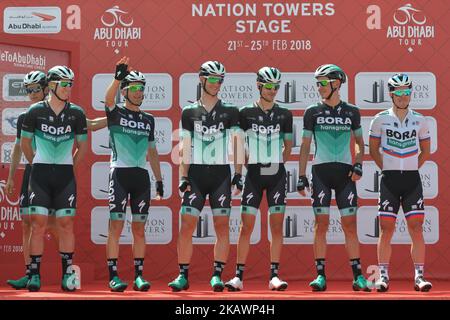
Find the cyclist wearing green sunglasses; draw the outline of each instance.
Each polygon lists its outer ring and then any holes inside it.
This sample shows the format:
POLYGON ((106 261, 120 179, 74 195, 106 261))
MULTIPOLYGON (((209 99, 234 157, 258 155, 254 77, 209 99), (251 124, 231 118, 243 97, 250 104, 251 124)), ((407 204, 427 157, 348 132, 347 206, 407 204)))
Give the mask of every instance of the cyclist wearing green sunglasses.
POLYGON ((288 283, 279 278, 279 266, 283 242, 283 225, 286 202, 286 186, 287 177, 284 163, 291 154, 293 121, 292 114, 288 109, 281 107, 274 101, 281 82, 281 72, 275 67, 263 67, 257 73, 257 86, 260 92, 260 97, 258 101, 242 108, 240 112, 240 127, 245 133, 248 149, 247 173, 241 203, 241 212, 242 226, 239 236, 237 250, 236 276, 225 284, 229 291, 239 291, 243 289, 243 274, 245 265, 250 248, 250 239, 262 199, 263 192, 266 191, 270 227, 272 237, 270 245, 270 273, 268 286, 270 290, 287 290, 288 283))
MULTIPOLYGON (((26 267, 26 276, 16 280, 8 280, 7 283, 15 289, 23 289, 27 288, 28 281, 31 277, 30 270, 30 246, 31 222, 28 206, 29 206, 28 183, 30 178, 31 168, 31 164, 26 164, 23 176, 20 197, 22 199, 19 204, 22 221, 23 241, 23 251, 26 267)), ((34 104, 44 100, 48 94, 47 75, 41 71, 30 71, 24 78, 23 83, 27 91, 27 95, 33 105, 34 104)), ((22 126, 26 113, 24 111, 19 117, 17 121, 17 138, 13 150, 11 158, 12 158, 6 189, 8 193, 12 193, 14 189, 14 176, 22 155, 20 144, 22 130, 22 126)), ((46 232, 49 232, 57 247, 59 246, 59 238, 56 223, 55 211, 52 208, 49 213, 46 232)), ((87 118, 87 128, 94 131, 106 126, 106 117, 91 120, 87 118)), ((35 148, 35 142, 33 142, 31 147, 35 148)))
POLYGON ((61 287, 63 291, 74 291, 76 287, 76 277, 71 266, 74 252, 73 222, 76 211, 76 203, 77 193, 74 170, 80 162, 87 149, 87 130, 86 117, 83 109, 69 101, 70 95, 70 88, 61 86, 60 82, 71 83, 75 77, 72 70, 65 66, 55 66, 48 71, 47 76, 50 91, 48 100, 33 104, 28 110, 23 121, 21 135, 21 147, 29 163, 32 163, 29 185, 29 201, 28 212, 31 221, 30 254, 31 261, 30 270, 30 278, 27 284, 28 291, 39 291, 41 286, 40 273, 40 266, 41 258, 44 247, 44 233, 49 221, 49 216, 54 210, 56 218, 56 227, 58 231, 59 247, 62 260, 62 280, 61 287), (75 145, 76 151, 72 153, 75 145))
POLYGON ((377 250, 380 275, 375 284, 378 292, 386 292, 389 288, 389 277, 388 272, 391 255, 391 240, 394 233, 397 216, 400 206, 402 207, 412 242, 411 247, 411 255, 414 265, 415 272, 414 290, 419 291, 430 291, 433 285, 424 278, 425 246, 423 235, 423 225, 425 214, 422 183, 419 169, 425 162, 430 154, 430 133, 426 118, 421 114, 410 109, 412 82, 407 74, 395 74, 388 81, 389 92, 392 100, 392 107, 377 114, 371 122, 369 146, 370 154, 377 165, 383 172, 380 184, 379 203, 378 213, 381 231, 377 250))
POLYGON ((223 291, 224 285, 221 276, 228 258, 229 248, 229 219, 231 208, 232 187, 234 186, 234 194, 238 194, 242 190, 241 173, 236 160, 234 161, 236 173, 232 179, 227 147, 232 141, 238 128, 239 112, 236 107, 221 101, 217 96, 225 75, 225 67, 219 61, 207 61, 201 65, 199 72, 199 80, 203 89, 199 101, 183 108, 181 119, 181 161, 179 170, 180 176, 179 190, 183 193, 180 211, 181 223, 177 245, 178 255, 179 275, 167 285, 174 291, 185 290, 189 288, 189 266, 193 251, 192 236, 208 195, 213 216, 215 232, 217 236, 214 248, 214 259, 213 272, 210 282, 213 291, 223 291))
POLYGON ((388 84, 389 91, 396 113, 397 111, 401 112, 400 116, 406 115, 409 104, 411 99, 412 87, 412 83, 409 78, 406 74, 396 74, 389 79, 388 84))
POLYGON ((360 120, 360 113, 358 108, 340 100, 339 90, 342 84, 346 82, 347 76, 341 68, 333 64, 326 64, 318 67, 315 73, 319 93, 321 97, 321 102, 308 107, 304 114, 303 120, 304 124, 299 163, 299 178, 297 184, 297 190, 302 196, 306 196, 305 189, 309 191, 309 181, 305 174, 310 151, 310 146, 313 139, 315 144, 315 151, 312 168, 312 186, 311 193, 313 211, 315 216, 314 252, 317 277, 309 285, 313 291, 323 291, 327 290, 325 271, 325 264, 327 243, 326 236, 328 229, 332 190, 335 190, 336 203, 341 215, 341 221, 345 237, 347 250, 353 275, 352 289, 356 291, 370 291, 368 284, 361 271, 359 244, 356 227, 357 199, 356 181, 362 177, 362 160, 364 145, 360 120), (354 147, 355 153, 354 162, 350 151, 353 134, 355 141, 354 147))
MULTIPOLYGON (((29 201, 28 192, 28 186, 31 170, 31 166, 28 162, 25 167, 20 194, 20 201, 19 206, 22 223, 23 241, 23 252, 25 260, 26 270, 26 275, 18 280, 7 280, 8 285, 16 289, 22 289, 26 288, 30 275, 30 245, 29 241, 31 233, 31 220, 28 211, 28 205, 29 201)), ((30 100, 31 104, 34 104, 43 101, 48 93, 47 81, 47 77, 45 73, 41 71, 31 71, 23 78, 23 84, 26 89, 27 95, 30 100)), ((14 190, 14 176, 22 156, 22 151, 20 145, 22 126, 26 113, 25 111, 19 115, 17 122, 17 138, 13 150, 11 158, 12 159, 10 167, 9 174, 6 186, 6 190, 11 196, 14 190)), ((58 245, 58 234, 56 228, 55 216, 49 217, 46 232, 49 232, 57 247, 58 245)))
POLYGON ((109 289, 114 292, 122 292, 127 288, 128 284, 119 278, 117 264, 119 253, 119 239, 125 223, 128 200, 131 208, 135 278, 133 288, 137 291, 149 291, 150 283, 143 278, 144 259, 146 250, 145 233, 145 226, 148 216, 151 197, 151 189, 149 173, 146 168, 147 158, 156 179, 156 200, 162 199, 164 193, 159 158, 155 141, 155 120, 153 116, 140 110, 143 101, 146 82, 144 74, 136 70, 130 71, 128 67, 129 63, 129 57, 122 57, 116 64, 114 78, 107 90, 105 98, 105 109, 107 117, 112 152, 111 157, 109 183, 110 188, 109 203, 110 215, 106 251, 109 276, 109 289), (116 97, 119 86, 125 99, 124 105, 116 105, 116 97))

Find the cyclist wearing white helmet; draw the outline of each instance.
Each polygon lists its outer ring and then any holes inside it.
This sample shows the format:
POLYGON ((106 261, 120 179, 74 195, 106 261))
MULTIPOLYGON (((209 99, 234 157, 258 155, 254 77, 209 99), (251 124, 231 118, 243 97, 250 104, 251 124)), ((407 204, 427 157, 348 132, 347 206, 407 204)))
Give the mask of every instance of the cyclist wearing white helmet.
POLYGON ((225 69, 224 65, 217 61, 207 61, 201 65, 199 73, 200 79, 202 86, 203 90, 206 94, 205 98, 214 99, 217 95, 220 89, 220 84, 223 83, 225 75, 225 69), (213 84, 219 84, 218 86, 213 84))
POLYGON ((235 277, 225 284, 229 291, 239 291, 243 289, 243 274, 250 246, 250 239, 264 191, 265 191, 269 208, 268 212, 271 231, 269 289, 281 291, 287 289, 288 283, 279 279, 279 267, 283 242, 283 225, 286 202, 287 184, 287 177, 284 164, 290 155, 292 147, 293 119, 291 111, 278 105, 274 101, 280 87, 281 73, 276 67, 263 67, 257 73, 256 83, 260 94, 259 100, 240 109, 239 125, 245 133, 248 153, 247 170, 241 204, 241 215, 242 223, 237 248, 237 261, 235 277))
POLYGON ((65 66, 55 66, 48 71, 47 80, 50 91, 48 100, 33 104, 28 110, 23 121, 21 137, 21 147, 27 159, 32 165, 29 187, 29 213, 31 218, 32 230, 30 239, 31 275, 27 288, 31 291, 39 291, 41 286, 40 264, 44 246, 44 236, 48 221, 48 216, 51 209, 55 209, 57 231, 59 236, 59 248, 62 260, 62 268, 63 274, 61 288, 65 291, 74 291, 76 287, 75 276, 71 266, 74 249, 73 221, 76 209, 76 185, 73 169, 81 160, 87 149, 87 136, 86 119, 83 109, 69 101, 74 78, 73 70, 65 66), (72 149, 76 140, 76 151, 72 155, 72 149), (35 149, 31 146, 34 141, 35 149))
POLYGON ((415 270, 414 290, 419 291, 428 291, 432 288, 432 284, 424 279, 425 245, 423 234, 424 209, 423 192, 421 178, 418 170, 428 158, 430 153, 430 133, 425 117, 409 108, 412 90, 412 82, 407 74, 395 74, 388 81, 389 94, 392 100, 392 107, 385 111, 378 113, 371 122, 369 146, 371 156, 382 171, 379 201, 379 221, 381 233, 378 243, 378 259, 380 271, 380 277, 375 284, 378 292, 388 291, 389 281, 388 269, 391 253, 391 240, 395 230, 395 225, 398 211, 401 204, 408 226, 408 230, 412 240, 411 254, 415 270))
MULTIPOLYGON (((8 280, 7 283, 16 289, 25 289, 30 276, 30 265, 29 242, 31 231, 31 222, 28 210, 28 186, 31 169, 31 164, 26 164, 22 182, 19 207, 22 219, 23 237, 23 250, 26 266, 26 276, 16 280, 8 280)), ((41 71, 32 71, 25 75, 23 81, 28 97, 32 104, 43 101, 48 94, 47 75, 41 71)), ((24 112, 18 116, 17 125, 17 136, 16 143, 13 150, 11 164, 6 188, 8 193, 12 194, 14 190, 14 176, 22 155, 22 151, 20 147, 20 142, 22 125, 26 112, 24 112)), ((56 222, 55 211, 51 209, 48 217, 47 230, 58 247, 59 242, 58 233, 56 229, 56 222)), ((102 128, 106 126, 106 117, 91 120, 87 118, 87 128, 94 131, 102 128)))
POLYGON ((129 57, 123 57, 117 62, 115 76, 106 93, 105 102, 105 108, 108 121, 110 144, 112 149, 110 166, 109 187, 109 203, 110 215, 108 237, 106 251, 109 274, 109 288, 115 292, 122 292, 129 286, 119 278, 117 270, 117 262, 119 254, 119 241, 126 217, 126 209, 129 198, 132 218, 133 249, 135 276, 133 289, 137 291, 149 291, 150 283, 143 278, 143 270, 146 244, 145 240, 145 225, 147 220, 150 203, 150 178, 146 167, 147 155, 152 170, 156 178, 156 189, 157 199, 162 198, 164 193, 158 153, 156 147, 154 134, 155 130, 155 120, 151 114, 141 111, 140 107, 143 102, 146 82, 145 75, 138 71, 128 69, 129 57), (123 106, 116 105, 115 98, 120 85, 120 93, 126 98, 123 106))
POLYGON ((213 215, 215 232, 217 237, 214 249, 214 264, 213 273, 210 283, 213 291, 223 291, 225 285, 221 279, 222 272, 227 261, 229 250, 229 218, 231 207, 231 187, 235 186, 234 194, 239 193, 242 188, 240 169, 236 169, 232 180, 228 156, 227 147, 232 140, 235 131, 238 127, 238 109, 232 105, 223 102, 217 96, 225 77, 225 67, 219 61, 207 61, 201 65, 199 72, 199 80, 203 89, 199 101, 183 108, 181 119, 182 129, 181 143, 182 147, 181 154, 179 190, 183 193, 183 197, 180 211, 181 223, 177 245, 178 249, 179 276, 167 285, 174 291, 186 290, 189 286, 188 277, 189 266, 193 251, 192 236, 195 229, 201 212, 208 196, 213 215))
POLYGON ((326 64, 318 67, 315 73, 316 82, 321 98, 321 102, 308 107, 304 114, 303 120, 304 124, 299 162, 299 179, 297 183, 297 189, 301 195, 306 196, 305 189, 309 190, 309 183, 305 173, 312 139, 314 136, 315 150, 312 168, 312 188, 311 193, 312 205, 315 216, 314 248, 315 263, 318 277, 309 284, 313 291, 326 291, 325 261, 327 244, 326 236, 329 224, 329 216, 332 193, 333 188, 335 191, 336 203, 341 215, 341 222, 345 237, 346 247, 353 275, 352 289, 356 291, 370 291, 368 284, 362 273, 356 221, 357 208, 357 192, 355 182, 362 177, 362 159, 364 148, 359 109, 355 106, 341 100, 339 90, 348 78, 341 68, 333 64, 326 64), (355 139, 355 159, 353 163, 350 150, 352 134, 355 139))
MULTIPOLYGON (((31 168, 31 164, 26 164, 23 176, 19 204, 22 222, 23 250, 26 268, 26 275, 18 280, 8 280, 7 283, 15 289, 25 289, 30 277, 30 262, 29 241, 31 233, 31 221, 28 212, 28 185, 31 168)), ((28 97, 33 104, 44 100, 48 93, 46 74, 41 71, 32 71, 24 76, 23 83, 28 97)), ((14 193, 14 176, 22 156, 22 152, 20 145, 21 132, 23 120, 25 116, 25 111, 19 115, 17 122, 17 135, 16 142, 13 149, 12 157, 6 189, 9 194, 14 193)), ((56 230, 54 215, 50 214, 47 227, 47 231, 51 234, 54 240, 58 245, 58 236, 56 230)))
POLYGON ((45 73, 41 71, 32 71, 24 76, 23 83, 28 96, 31 102, 34 103, 44 100, 48 93, 47 78, 45 73))

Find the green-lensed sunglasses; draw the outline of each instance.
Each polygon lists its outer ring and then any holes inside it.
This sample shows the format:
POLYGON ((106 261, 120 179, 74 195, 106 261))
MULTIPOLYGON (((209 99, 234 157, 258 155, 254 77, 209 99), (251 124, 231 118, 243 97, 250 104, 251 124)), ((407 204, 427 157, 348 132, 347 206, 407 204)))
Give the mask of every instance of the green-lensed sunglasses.
POLYGON ((402 90, 396 90, 392 92, 395 95, 400 97, 403 96, 410 96, 411 94, 411 89, 404 89, 402 90))
POLYGON ((324 87, 326 86, 331 82, 337 81, 334 79, 330 79, 328 80, 324 80, 316 81, 316 85, 319 86, 324 87))
POLYGON ((127 87, 129 91, 133 92, 137 92, 138 91, 143 92, 145 90, 145 86, 143 85, 138 84, 136 85, 131 85, 127 87))
POLYGON ((280 84, 268 83, 266 83, 262 86, 266 89, 271 90, 271 89, 278 90, 280 88, 280 84))
POLYGON ((56 84, 57 82, 60 86, 65 88, 66 87, 71 87, 73 86, 73 82, 71 81, 64 81, 60 80, 62 81, 56 81, 56 84))
POLYGON ((222 84, 224 80, 224 79, 225 78, 221 77, 208 76, 207 78, 206 76, 208 83, 215 84, 217 83, 222 84))

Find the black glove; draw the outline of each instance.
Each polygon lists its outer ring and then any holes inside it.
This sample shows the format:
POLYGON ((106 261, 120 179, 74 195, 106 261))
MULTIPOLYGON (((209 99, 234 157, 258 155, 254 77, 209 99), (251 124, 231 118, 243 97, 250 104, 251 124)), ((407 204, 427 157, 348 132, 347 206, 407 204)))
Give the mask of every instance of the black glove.
POLYGON ((117 80, 122 81, 128 74, 128 70, 127 72, 128 65, 121 63, 123 64, 120 64, 116 65, 116 69, 114 77, 117 80))
POLYGON ((309 183, 307 177, 304 175, 300 176, 299 176, 296 187, 297 187, 297 191, 302 191, 307 187, 309 187, 309 183))
POLYGON ((359 176, 362 176, 363 175, 362 164, 360 163, 355 163, 352 168, 352 172, 359 176))
POLYGON ((164 194, 163 183, 162 181, 156 181, 156 190, 160 197, 162 198, 164 194))
POLYGON ((238 190, 242 191, 243 187, 242 179, 242 175, 239 173, 235 173, 232 180, 231 185, 233 186, 235 185, 238 190))
POLYGON ((190 182, 188 177, 181 177, 181 179, 179 185, 179 189, 181 192, 185 192, 188 186, 190 186, 190 182))

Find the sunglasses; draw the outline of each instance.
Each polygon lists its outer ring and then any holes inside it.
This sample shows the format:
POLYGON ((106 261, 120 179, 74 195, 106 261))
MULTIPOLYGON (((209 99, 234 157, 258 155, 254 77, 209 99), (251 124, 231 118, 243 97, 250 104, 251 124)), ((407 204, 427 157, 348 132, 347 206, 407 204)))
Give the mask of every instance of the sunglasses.
POLYGON ((266 89, 271 90, 271 89, 278 90, 280 88, 280 84, 268 83, 266 83, 262 86, 266 89))
POLYGON ((331 79, 329 80, 324 80, 316 81, 316 86, 324 87, 328 85, 331 82, 337 81, 335 79, 331 79))
POLYGON ((43 89, 40 86, 39 87, 31 88, 27 88, 25 89, 27 94, 36 93, 40 92, 43 89))
POLYGON ((399 97, 404 96, 410 96, 411 94, 411 89, 404 89, 402 90, 396 90, 392 92, 395 95, 399 97))
POLYGON ((224 80, 224 78, 222 77, 218 77, 208 76, 207 78, 206 76, 208 83, 216 84, 217 83, 222 84, 224 80))
POLYGON ((127 87, 128 90, 132 92, 143 92, 145 90, 145 86, 143 85, 131 85, 127 87))
POLYGON ((73 86, 73 82, 71 81, 54 81, 57 83, 62 87, 64 88, 69 87, 69 88, 73 86))

